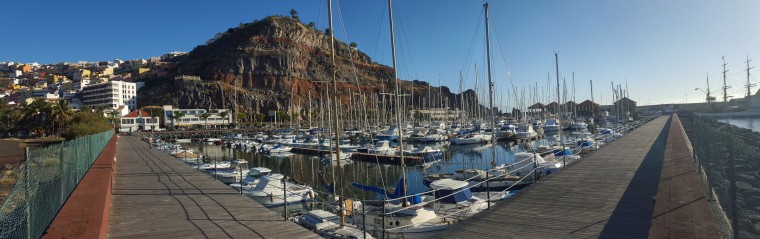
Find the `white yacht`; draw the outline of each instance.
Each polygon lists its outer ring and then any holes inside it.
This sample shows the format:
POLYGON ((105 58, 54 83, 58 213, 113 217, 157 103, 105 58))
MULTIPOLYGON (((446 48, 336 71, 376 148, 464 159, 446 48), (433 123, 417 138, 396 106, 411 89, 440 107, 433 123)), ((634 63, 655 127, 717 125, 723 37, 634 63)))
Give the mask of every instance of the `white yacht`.
POLYGON ((306 201, 311 201, 317 194, 311 187, 290 182, 282 183, 285 176, 281 174, 272 174, 267 176, 261 177, 255 187, 245 192, 247 194, 251 196, 263 205, 267 206, 278 205, 282 205, 286 203, 294 203, 306 201))
POLYGON ((374 147, 368 148, 367 151, 368 154, 372 154, 391 155, 395 155, 397 150, 394 148, 390 147, 390 141, 388 140, 380 140, 376 142, 375 141, 374 147))
POLYGON ((492 138, 490 134, 476 133, 471 133, 469 134, 463 135, 450 139, 450 143, 458 145, 473 144, 485 143, 489 142, 492 138))
POLYGON ((518 124, 517 129, 516 135, 521 138, 526 139, 531 139, 537 136, 538 134, 533 128, 532 124, 523 123, 522 124, 518 124))
POLYGON ((551 134, 559 132, 561 129, 561 127, 558 119, 547 119, 543 127, 544 131, 544 133, 549 134, 551 134))
POLYGON ((319 235, 325 238, 336 239, 361 239, 365 238, 370 239, 374 239, 374 237, 358 228, 354 225, 340 226, 340 217, 333 213, 322 210, 312 210, 296 218, 294 222, 310 230, 312 230, 319 235))
POLYGON ((245 178, 249 173, 250 169, 248 168, 247 161, 243 160, 240 160, 232 162, 232 167, 230 170, 218 171, 216 172, 216 176, 222 183, 229 184, 239 182, 245 178))

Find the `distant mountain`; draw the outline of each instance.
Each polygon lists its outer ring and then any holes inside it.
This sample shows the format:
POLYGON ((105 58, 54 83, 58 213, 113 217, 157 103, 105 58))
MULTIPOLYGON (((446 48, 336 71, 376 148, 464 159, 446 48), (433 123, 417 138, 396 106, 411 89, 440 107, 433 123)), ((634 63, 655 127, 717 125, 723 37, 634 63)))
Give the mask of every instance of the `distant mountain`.
MULTIPOLYGON (((291 17, 271 16, 221 33, 203 45, 198 46, 188 54, 171 60, 175 66, 170 76, 150 80, 140 94, 138 101, 142 105, 172 104, 185 108, 233 108, 235 84, 238 90, 237 102, 241 111, 249 116, 275 109, 287 110, 290 106, 302 116, 308 115, 309 97, 316 102, 323 97, 327 81, 332 80, 332 69, 330 49, 330 36, 291 17), (201 81, 187 80, 175 80, 173 76, 188 75, 200 76, 201 81)), ((360 98, 353 93, 365 93, 368 109, 374 109, 373 99, 382 99, 380 92, 393 92, 392 68, 373 62, 370 57, 353 47, 336 39, 335 44, 336 77, 339 82, 338 89, 341 104, 347 107, 352 100, 355 105, 360 98)), ((459 108, 461 97, 450 92, 447 87, 428 89, 428 83, 421 81, 402 81, 403 93, 412 95, 408 101, 411 110, 420 105, 428 105, 428 90, 435 107, 443 99, 450 108, 459 108)), ((467 105, 476 105, 477 100, 473 90, 464 92, 467 105)))

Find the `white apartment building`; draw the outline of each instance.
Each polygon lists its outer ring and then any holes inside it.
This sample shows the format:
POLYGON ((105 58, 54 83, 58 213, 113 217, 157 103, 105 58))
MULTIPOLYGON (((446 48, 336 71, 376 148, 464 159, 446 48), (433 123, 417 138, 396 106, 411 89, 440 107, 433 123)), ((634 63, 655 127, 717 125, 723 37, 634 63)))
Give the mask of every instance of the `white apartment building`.
POLYGON ((73 90, 79 91, 83 90, 86 86, 90 85, 90 80, 88 79, 83 79, 76 82, 73 82, 71 88, 73 90))
POLYGON ((106 107, 112 109, 116 109, 120 106, 127 106, 131 110, 137 110, 137 101, 136 103, 137 89, 136 84, 131 82, 117 81, 109 81, 109 82, 94 84, 86 86, 84 88, 81 92, 82 104, 91 108, 106 107))
POLYGON ((175 109, 170 105, 163 105, 165 127, 178 126, 188 127, 197 125, 200 126, 208 125, 209 128, 219 128, 224 125, 231 123, 232 113, 226 109, 212 109, 208 110, 204 109, 175 109), (211 115, 205 120, 200 116, 207 112, 211 115), (184 115, 178 119, 173 117, 178 114, 176 112, 180 112, 184 115), (227 112, 226 117, 221 117, 219 114, 223 112, 227 112))

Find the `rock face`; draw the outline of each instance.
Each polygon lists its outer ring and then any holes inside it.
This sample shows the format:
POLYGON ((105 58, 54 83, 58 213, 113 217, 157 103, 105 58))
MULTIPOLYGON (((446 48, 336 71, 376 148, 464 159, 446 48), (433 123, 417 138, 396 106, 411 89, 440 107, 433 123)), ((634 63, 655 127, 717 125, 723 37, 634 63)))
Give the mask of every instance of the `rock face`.
MULTIPOLYGON (((157 79, 149 83, 138 99, 142 104, 164 104, 169 102, 183 108, 232 108, 236 88, 239 111, 249 115, 266 112, 273 109, 285 110, 292 109, 304 116, 311 95, 312 102, 322 99, 327 86, 333 95, 333 85, 326 82, 332 80, 333 68, 330 44, 330 36, 321 31, 312 28, 291 17, 271 16, 221 33, 205 44, 197 47, 182 59, 177 59, 174 75, 196 75, 201 77, 201 82, 157 79)), ((366 98, 382 98, 380 92, 393 92, 393 69, 373 62, 369 56, 335 39, 335 78, 339 81, 337 88, 340 103, 345 106, 353 102, 355 106, 361 93, 366 98)), ((459 108, 461 97, 453 94, 446 87, 429 89, 427 82, 415 81, 402 81, 401 86, 404 93, 413 95, 404 103, 411 104, 412 109, 427 101, 428 89, 433 100, 451 108, 459 108)), ((477 100, 473 91, 465 91, 464 99, 468 105, 476 105, 477 100)))

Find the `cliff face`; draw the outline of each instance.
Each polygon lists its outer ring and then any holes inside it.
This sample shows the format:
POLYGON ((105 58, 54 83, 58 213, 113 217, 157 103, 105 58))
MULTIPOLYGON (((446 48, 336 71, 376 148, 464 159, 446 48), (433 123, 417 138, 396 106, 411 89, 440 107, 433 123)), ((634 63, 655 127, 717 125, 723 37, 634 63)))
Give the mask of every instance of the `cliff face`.
MULTIPOLYGON (((305 25, 299 21, 289 17, 273 16, 234 28, 218 35, 204 45, 198 46, 185 57, 177 60, 174 75, 196 75, 201 77, 202 82, 185 82, 169 80, 154 80, 143 92, 137 101, 146 104, 160 104, 171 103, 184 108, 233 108, 234 92, 238 89, 237 103, 241 112, 250 115, 260 112, 266 114, 267 110, 292 108, 303 115, 310 96, 313 101, 321 98, 327 86, 331 92, 333 87, 325 81, 331 81, 333 69, 329 35, 305 25)), ((335 76, 338 82, 338 94, 343 105, 359 101, 355 93, 361 93, 370 98, 380 98, 379 93, 393 91, 392 69, 374 62, 366 54, 335 40, 335 76)), ((428 95, 428 85, 424 82, 403 81, 401 85, 404 92, 414 96, 406 102, 417 105, 428 95)), ((459 105, 460 97, 451 93, 447 87, 430 89, 431 98, 438 102, 445 100, 444 104, 454 108, 459 105)), ((464 94, 469 106, 476 101, 472 91, 464 94)))

